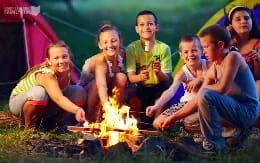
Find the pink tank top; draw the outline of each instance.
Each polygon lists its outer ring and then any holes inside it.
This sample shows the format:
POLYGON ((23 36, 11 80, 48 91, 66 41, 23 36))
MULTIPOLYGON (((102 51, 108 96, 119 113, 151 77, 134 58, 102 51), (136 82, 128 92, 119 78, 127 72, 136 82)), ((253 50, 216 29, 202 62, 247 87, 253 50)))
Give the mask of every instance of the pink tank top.
MULTIPOLYGON (((254 63, 252 59, 247 56, 251 53, 249 51, 248 53, 241 54, 243 53, 240 54, 244 57, 244 58, 248 65, 251 71, 254 72, 254 63)), ((257 40, 254 45, 252 49, 252 50, 256 50, 257 45, 260 43, 260 40, 257 40)))

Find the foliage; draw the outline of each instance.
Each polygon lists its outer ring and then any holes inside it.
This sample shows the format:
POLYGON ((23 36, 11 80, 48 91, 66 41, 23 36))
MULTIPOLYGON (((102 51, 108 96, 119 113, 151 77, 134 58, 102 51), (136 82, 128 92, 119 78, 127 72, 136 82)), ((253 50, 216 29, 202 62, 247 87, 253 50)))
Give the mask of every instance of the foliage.
MULTIPOLYGON (((73 1, 74 11, 68 10, 64 4, 60 1, 55 2, 45 1, 40 1, 41 12, 46 12, 50 15, 54 16, 79 27, 92 33, 96 34, 101 23, 106 20, 109 21, 121 31, 123 37, 124 47, 125 47, 131 42, 139 38, 134 29, 135 23, 135 16, 140 11, 146 9, 154 11, 158 17, 160 28, 156 38, 168 44, 171 48, 173 52, 177 50, 179 40, 181 36, 188 34, 195 34, 211 15, 228 3, 226 0, 214 0, 210 1, 204 0, 193 0, 189 1, 175 0, 163 0, 159 2, 156 0, 109 0, 89 0, 87 1, 83 0, 73 1)), ((85 59, 95 54, 99 51, 96 44, 96 38, 85 34, 75 30, 46 17, 46 18, 57 34, 59 38, 68 43, 72 50, 75 62, 81 70, 81 68, 85 60, 85 59)))

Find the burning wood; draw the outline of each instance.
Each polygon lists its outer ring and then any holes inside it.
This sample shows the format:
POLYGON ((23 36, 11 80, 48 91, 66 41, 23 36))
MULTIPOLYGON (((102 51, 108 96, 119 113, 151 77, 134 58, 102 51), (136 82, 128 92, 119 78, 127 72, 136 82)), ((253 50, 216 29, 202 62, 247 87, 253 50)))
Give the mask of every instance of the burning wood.
POLYGON ((133 145, 137 140, 138 136, 140 136, 140 134, 157 135, 158 135, 158 131, 139 130, 137 126, 137 121, 132 115, 131 117, 129 112, 130 108, 126 105, 120 106, 117 101, 119 95, 120 96, 118 88, 115 87, 112 91, 113 92, 113 96, 109 98, 109 102, 105 103, 102 109, 104 112, 102 116, 103 120, 99 123, 91 123, 93 124, 84 123, 83 127, 72 126, 68 126, 68 130, 73 131, 80 131, 84 134, 90 133, 94 136, 101 139, 105 139, 106 140, 106 144, 105 146, 109 147, 116 144, 120 142, 131 142, 133 145))

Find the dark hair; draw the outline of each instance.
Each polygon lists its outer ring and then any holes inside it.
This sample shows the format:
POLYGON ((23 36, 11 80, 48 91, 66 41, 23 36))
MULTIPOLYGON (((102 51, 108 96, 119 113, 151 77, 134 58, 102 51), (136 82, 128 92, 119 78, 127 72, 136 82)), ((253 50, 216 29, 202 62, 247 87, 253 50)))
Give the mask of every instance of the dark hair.
POLYGON ((190 42, 194 41, 198 43, 201 49, 202 47, 200 41, 198 37, 199 36, 188 34, 190 35, 186 35, 181 38, 179 42, 179 49, 181 52, 181 43, 184 42, 190 42))
POLYGON ((144 11, 140 11, 136 16, 136 27, 138 24, 137 20, 139 16, 144 15, 152 15, 154 18, 154 23, 157 24, 158 24, 158 20, 156 15, 154 15, 156 14, 151 11, 147 10, 142 10, 144 11))
MULTIPOLYGON (((67 49, 70 56, 72 55, 71 51, 69 47, 64 41, 60 40, 59 40, 57 41, 56 41, 52 43, 50 43, 46 49, 45 53, 47 58, 49 59, 50 57, 49 50, 54 47, 63 47, 67 49)), ((22 79, 28 76, 28 75, 41 68, 50 66, 50 64, 46 61, 42 62, 42 63, 35 66, 28 70, 21 78, 22 79)))
POLYGON ((233 16, 236 11, 245 11, 249 14, 252 21, 252 29, 249 34, 249 38, 260 38, 260 31, 257 24, 256 19, 254 15, 253 11, 248 8, 244 6, 236 6, 232 8, 226 16, 224 23, 225 26, 227 26, 232 23, 233 16))
POLYGON ((97 44, 100 40, 100 35, 102 32, 109 31, 116 31, 120 40, 121 40, 121 35, 118 29, 114 26, 112 26, 110 22, 109 22, 106 21, 102 23, 100 29, 98 31, 97 40, 97 44))
POLYGON ((216 43, 219 41, 220 41, 224 42, 224 46, 225 48, 229 48, 230 44, 231 36, 229 32, 223 25, 216 24, 211 26, 210 26, 204 29, 200 32, 199 37, 203 37, 208 36, 210 37, 211 42, 216 43))

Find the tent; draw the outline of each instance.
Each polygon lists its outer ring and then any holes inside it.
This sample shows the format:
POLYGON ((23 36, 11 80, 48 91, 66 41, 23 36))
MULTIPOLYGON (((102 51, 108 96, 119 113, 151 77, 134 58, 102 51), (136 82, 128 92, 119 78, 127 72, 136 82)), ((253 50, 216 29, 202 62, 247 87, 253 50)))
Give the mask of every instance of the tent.
POLYGON ((256 18, 257 23, 260 28, 260 0, 235 0, 231 2, 214 14, 202 27, 198 32, 198 33, 205 28, 211 25, 216 24, 224 24, 224 22, 226 15, 229 11, 231 9, 236 6, 245 6, 252 10, 256 18))
MULTIPOLYGON (((23 0, 1 0, 0 7, 0 68, 1 72, 0 83, 0 99, 5 98, 9 95, 12 88, 16 85, 20 78, 27 70, 33 66, 38 64, 44 61, 46 57, 45 52, 46 47, 52 42, 58 40, 58 38, 52 29, 42 16, 39 14, 40 8, 34 7, 29 4, 23 0)), ((71 66, 72 83, 76 83, 78 79, 75 69, 71 66)))

